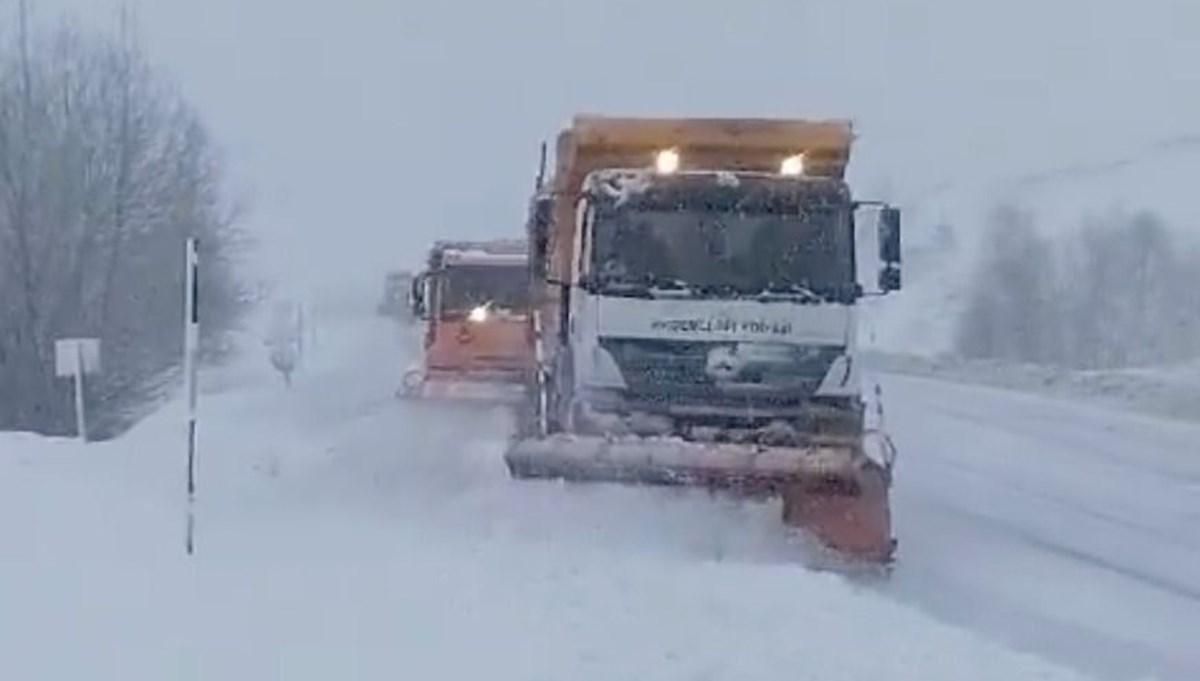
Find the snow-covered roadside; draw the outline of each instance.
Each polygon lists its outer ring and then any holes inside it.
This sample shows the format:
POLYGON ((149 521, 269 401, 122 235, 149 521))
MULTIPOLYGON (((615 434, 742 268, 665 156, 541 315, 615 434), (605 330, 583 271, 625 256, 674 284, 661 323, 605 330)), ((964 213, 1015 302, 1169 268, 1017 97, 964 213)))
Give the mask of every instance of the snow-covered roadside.
POLYGON ((957 358, 949 355, 925 356, 890 353, 866 353, 863 360, 875 371, 926 377, 962 383, 978 384, 1076 400, 1082 400, 1145 414, 1183 420, 1200 420, 1200 361, 1180 366, 1138 370, 1108 371, 1074 371, 1049 367, 957 358))
POLYGON ((1022 391, 891 374, 881 377, 889 427, 899 451, 893 509, 900 545, 898 566, 887 591, 932 613, 1027 650, 1071 664, 1107 680, 1130 681, 1151 673, 1172 681, 1200 679, 1200 660, 1194 634, 1200 627, 1200 544, 1194 531, 1200 516, 1200 424, 1127 413, 1085 402, 1036 395, 1022 391))
POLYGON ((342 327, 291 392, 270 380, 230 386, 203 401, 199 553, 190 559, 183 555, 182 433, 179 409, 171 405, 117 442, 87 446, 0 433, 0 604, 0 677, 27 679, 347 678, 632 679, 993 680, 1029 679, 1079 681, 1081 676, 1009 650, 841 580, 780 562, 699 558, 648 528, 638 533, 644 550, 618 551, 603 536, 618 530, 677 523, 699 536, 757 522, 707 501, 702 515, 670 517, 646 518, 648 496, 627 491, 508 482, 488 458, 498 447, 483 430, 470 447, 450 448, 448 437, 471 431, 466 420, 443 422, 399 408, 387 393, 394 379, 368 359, 390 341, 377 324, 362 324, 362 335, 342 327))

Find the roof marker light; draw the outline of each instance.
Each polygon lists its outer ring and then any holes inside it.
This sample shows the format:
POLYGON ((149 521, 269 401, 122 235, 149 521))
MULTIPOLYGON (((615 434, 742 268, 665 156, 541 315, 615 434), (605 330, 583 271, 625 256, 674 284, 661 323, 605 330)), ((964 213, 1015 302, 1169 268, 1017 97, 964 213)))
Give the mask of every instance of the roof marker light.
POLYGON ((786 158, 781 162, 780 171, 780 175, 791 176, 799 176, 804 174, 805 166, 805 159, 803 154, 798 154, 786 158))
POLYGON ((658 173, 663 174, 672 174, 678 170, 680 163, 680 157, 678 152, 673 149, 669 149, 658 152, 656 159, 656 168, 658 173))

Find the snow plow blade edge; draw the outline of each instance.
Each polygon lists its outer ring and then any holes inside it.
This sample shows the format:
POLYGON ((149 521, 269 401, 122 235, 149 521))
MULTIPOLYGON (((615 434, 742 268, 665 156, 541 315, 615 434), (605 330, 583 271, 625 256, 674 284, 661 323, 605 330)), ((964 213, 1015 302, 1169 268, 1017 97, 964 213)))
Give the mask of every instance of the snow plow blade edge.
POLYGON ((890 563, 894 552, 888 494, 890 473, 851 443, 818 444, 802 447, 759 447, 744 444, 700 443, 668 439, 607 439, 599 437, 553 436, 516 442, 505 452, 505 461, 513 477, 601 483, 701 487, 747 497, 781 497, 783 502, 783 522, 811 533, 825 547, 850 560, 874 563, 890 563))

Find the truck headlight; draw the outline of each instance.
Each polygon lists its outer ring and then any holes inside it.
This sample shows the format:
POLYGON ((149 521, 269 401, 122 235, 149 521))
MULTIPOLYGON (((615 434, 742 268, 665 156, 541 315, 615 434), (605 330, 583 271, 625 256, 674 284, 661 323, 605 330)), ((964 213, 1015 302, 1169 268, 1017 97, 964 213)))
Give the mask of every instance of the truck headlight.
POLYGON ((678 170, 680 163, 680 155, 675 149, 669 149, 658 152, 656 159, 656 168, 659 174, 671 174, 678 170))
POLYGON ((805 160, 803 154, 798 154, 786 158, 781 162, 780 171, 780 175, 791 176, 798 176, 803 175, 805 167, 805 160))
POLYGON ((487 320, 489 316, 489 312, 486 306, 480 305, 471 310, 468 315, 468 320, 477 323, 481 323, 487 320))

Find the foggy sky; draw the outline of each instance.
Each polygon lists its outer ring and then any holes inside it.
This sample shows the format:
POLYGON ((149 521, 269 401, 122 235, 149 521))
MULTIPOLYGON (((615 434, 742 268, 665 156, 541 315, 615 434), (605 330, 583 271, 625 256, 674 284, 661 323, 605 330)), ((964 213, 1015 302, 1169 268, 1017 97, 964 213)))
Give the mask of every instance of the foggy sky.
MULTIPOLYGON (((1020 0, 977 2, 966 0, 615 0, 604 2, 565 0, 442 0, 426 3, 380 0, 140 0, 135 6, 150 55, 169 70, 211 125, 237 183, 252 198, 250 224, 263 242, 262 264, 273 275, 321 287, 377 285, 387 267, 416 265, 432 238, 518 235, 536 167, 537 147, 577 113, 853 117, 861 135, 850 170, 859 195, 902 201, 943 182, 1027 172, 1073 160, 1098 159, 1180 133, 1200 132, 1200 5, 1193 1, 1020 0)), ((119 0, 36 0, 40 19, 53 19, 64 6, 91 24, 114 24, 119 0)), ((15 15, 16 0, 0 0, 6 22, 15 15)))

